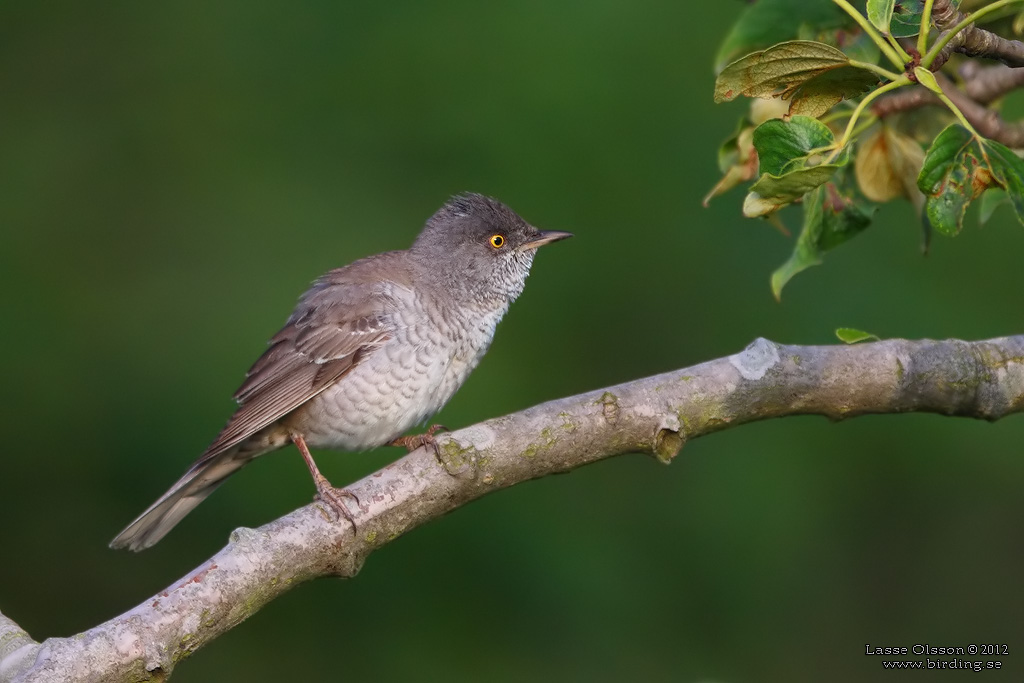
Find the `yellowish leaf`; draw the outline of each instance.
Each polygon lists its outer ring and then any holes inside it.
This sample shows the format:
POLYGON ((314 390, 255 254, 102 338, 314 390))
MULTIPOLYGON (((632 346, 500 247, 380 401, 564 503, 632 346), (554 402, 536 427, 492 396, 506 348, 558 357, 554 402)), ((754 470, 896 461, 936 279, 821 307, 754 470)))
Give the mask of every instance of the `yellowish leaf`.
POLYGON ((919 209, 923 206, 924 196, 917 187, 917 180, 923 164, 925 153, 921 146, 916 140, 889 127, 884 127, 884 135, 888 150, 890 163, 895 174, 899 179, 904 189, 904 195, 914 203, 915 207, 919 209))
POLYGON ((829 45, 813 41, 795 40, 777 44, 765 50, 749 54, 725 67, 716 79, 714 97, 716 102, 730 101, 741 95, 753 98, 782 98, 791 102, 790 116, 799 114, 817 117, 843 99, 857 97, 878 83, 878 76, 872 72, 853 65, 843 52, 829 45))
POLYGON ((855 159, 854 171, 857 182, 864 196, 874 202, 885 202, 904 195, 904 186, 893 167, 889 157, 889 145, 883 132, 878 130, 861 143, 855 159))
POLYGON ((855 161, 855 176, 860 189, 867 198, 876 202, 886 202, 901 196, 911 199, 918 208, 924 197, 917 188, 917 180, 924 157, 924 151, 914 139, 900 133, 888 126, 884 126, 861 143, 855 161))
POLYGON ((755 127, 766 121, 773 119, 781 119, 790 111, 790 102, 777 99, 751 99, 749 118, 755 127))

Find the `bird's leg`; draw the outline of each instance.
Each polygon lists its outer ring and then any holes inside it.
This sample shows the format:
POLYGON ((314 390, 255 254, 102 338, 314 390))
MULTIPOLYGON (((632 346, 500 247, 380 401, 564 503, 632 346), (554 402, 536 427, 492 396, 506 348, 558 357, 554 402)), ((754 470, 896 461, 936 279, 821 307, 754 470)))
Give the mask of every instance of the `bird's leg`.
POLYGON ((403 436, 395 439, 386 445, 404 447, 406 447, 408 452, 412 452, 423 446, 429 446, 434 452, 436 457, 440 457, 439 450, 434 435, 439 432, 444 432, 451 431, 443 425, 435 424, 429 427, 425 433, 415 435, 403 436))
POLYGON ((326 502, 351 523, 355 529, 356 524, 351 514, 341 498, 345 496, 351 497, 359 506, 359 500, 356 495, 345 489, 336 488, 322 475, 316 465, 302 436, 296 433, 291 433, 290 437, 302 456, 313 478, 317 490, 317 494, 320 499, 326 502))
POLYGON ((424 434, 413 435, 400 437, 392 441, 387 445, 406 447, 409 453, 423 446, 427 446, 433 453, 438 462, 445 470, 449 474, 453 476, 457 476, 463 473, 468 467, 463 467, 458 470, 453 470, 450 462, 446 461, 442 456, 434 435, 442 431, 446 432, 450 430, 443 425, 437 424, 430 426, 424 434))

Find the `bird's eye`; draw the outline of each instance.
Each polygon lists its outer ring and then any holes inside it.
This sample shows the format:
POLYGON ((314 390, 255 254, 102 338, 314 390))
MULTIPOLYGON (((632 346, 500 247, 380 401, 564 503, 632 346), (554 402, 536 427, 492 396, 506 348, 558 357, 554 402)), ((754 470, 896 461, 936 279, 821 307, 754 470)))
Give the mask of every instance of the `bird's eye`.
POLYGON ((489 242, 492 247, 496 248, 500 248, 504 246, 505 242, 505 238, 499 234, 495 234, 490 237, 489 242))

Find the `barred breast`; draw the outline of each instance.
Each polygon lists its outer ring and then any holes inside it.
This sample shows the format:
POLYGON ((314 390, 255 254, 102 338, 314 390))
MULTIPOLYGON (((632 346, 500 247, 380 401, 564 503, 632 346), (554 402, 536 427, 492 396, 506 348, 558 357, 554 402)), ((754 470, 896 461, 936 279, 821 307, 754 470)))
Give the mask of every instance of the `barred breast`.
POLYGON ((308 444, 315 447, 348 450, 363 450, 388 443, 415 426, 423 423, 439 411, 460 387, 488 349, 497 324, 507 310, 508 302, 458 307, 444 306, 429 294, 395 286, 387 293, 394 304, 390 312, 395 331, 391 338, 333 385, 282 421, 303 434, 308 444))

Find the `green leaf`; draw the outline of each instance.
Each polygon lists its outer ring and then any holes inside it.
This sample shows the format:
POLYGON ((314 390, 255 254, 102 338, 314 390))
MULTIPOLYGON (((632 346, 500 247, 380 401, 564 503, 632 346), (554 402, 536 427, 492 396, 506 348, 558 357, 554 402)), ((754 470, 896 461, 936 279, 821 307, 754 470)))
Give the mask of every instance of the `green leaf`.
POLYGON ((917 79, 919 84, 931 91, 938 94, 943 94, 941 89, 933 73, 928 69, 920 66, 914 67, 914 74, 917 79))
POLYGON ((797 38, 800 32, 834 31, 855 26, 848 15, 832 2, 799 0, 759 0, 747 5, 723 41, 715 58, 715 73, 719 72, 725 65, 739 57, 756 50, 760 50, 780 42, 797 38))
POLYGON ((890 24, 893 16, 895 0, 867 0, 866 8, 869 21, 883 34, 888 34, 890 30, 890 24))
POLYGON ((828 149, 835 144, 834 134, 826 125, 813 118, 795 115, 790 121, 770 120, 757 127, 753 134, 753 143, 758 155, 761 175, 752 187, 744 203, 743 214, 749 217, 766 215, 794 201, 828 181, 838 168, 845 165, 849 159, 848 149, 844 149, 832 163, 824 163, 828 149))
MULTIPOLYGON (((919 35, 923 16, 924 0, 898 0, 894 6, 894 11, 889 26, 889 32, 895 39, 919 35)), ((960 0, 953 0, 951 4, 955 7, 960 6, 960 0)))
POLYGON ((918 187, 926 195, 925 214, 930 224, 937 230, 951 236, 958 234, 962 228, 963 217, 969 204, 990 187, 999 187, 1005 190, 1020 221, 1024 224, 1024 162, 1010 150, 998 142, 978 137, 959 124, 952 124, 940 133, 927 151, 918 181, 918 187))
POLYGON ((1024 225, 1024 161, 1011 150, 1000 143, 990 140, 986 140, 985 145, 997 184, 1006 191, 1019 221, 1024 225))
POLYGON ((812 168, 793 171, 779 177, 764 175, 753 185, 744 201, 743 208, 744 216, 753 218, 767 215, 793 202, 828 181, 834 173, 834 166, 820 166, 812 168))
POLYGON ((963 216, 970 201, 981 192, 975 188, 974 174, 982 167, 981 160, 983 156, 980 143, 971 133, 958 124, 953 124, 942 131, 927 151, 918 182, 919 189, 926 195, 925 212, 930 224, 937 230, 948 235, 957 235, 961 229, 963 216))
POLYGON ((789 280, 798 273, 822 262, 822 254, 857 235, 869 225, 875 208, 861 206, 856 203, 835 184, 830 182, 815 189, 804 198, 804 223, 792 256, 771 275, 771 287, 776 299, 780 299, 782 289, 789 280))
POLYGON ((811 153, 835 145, 835 135, 828 126, 813 118, 801 116, 797 116, 788 121, 775 119, 764 122, 753 131, 753 143, 758 152, 761 173, 780 175, 797 162, 808 158, 811 153))
POLYGON ((1000 205, 1009 202, 1008 194, 1003 190, 998 188, 990 188, 982 194, 980 201, 979 217, 979 225, 984 225, 991 217, 996 208, 1000 205))
POLYGON ((792 100, 790 114, 819 116, 843 99, 856 97, 878 83, 878 76, 870 71, 852 66, 848 57, 841 51, 825 43, 797 40, 777 44, 765 50, 747 55, 725 67, 716 80, 714 98, 716 102, 730 101, 741 95, 766 99, 779 97, 792 100))
POLYGON ((889 31, 894 38, 909 37, 919 35, 923 13, 924 0, 902 0, 898 5, 894 7, 894 12, 890 20, 889 31))
POLYGON ((836 337, 847 344, 854 344, 859 342, 871 340, 880 341, 880 337, 874 334, 870 333, 855 328, 841 327, 835 330, 836 337))

